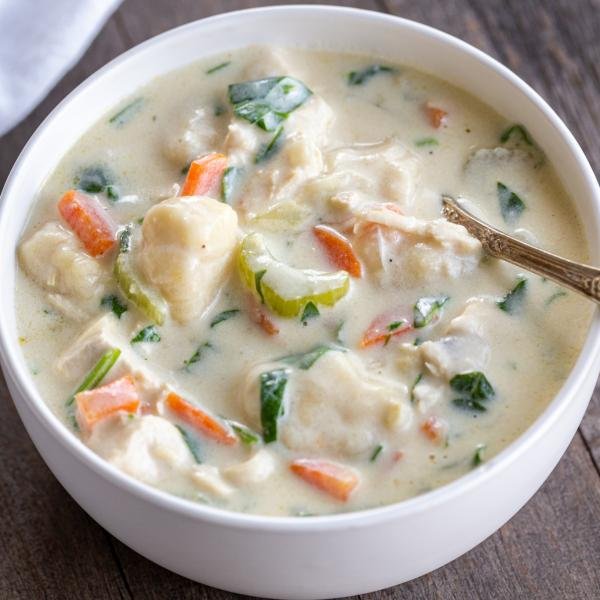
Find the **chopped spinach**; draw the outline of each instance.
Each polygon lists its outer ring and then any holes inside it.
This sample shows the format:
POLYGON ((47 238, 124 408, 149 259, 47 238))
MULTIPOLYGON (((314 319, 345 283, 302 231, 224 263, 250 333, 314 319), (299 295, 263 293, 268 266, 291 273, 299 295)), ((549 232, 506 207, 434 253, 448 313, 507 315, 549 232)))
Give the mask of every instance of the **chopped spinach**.
POLYGON ((293 111, 299 107, 309 98, 312 93, 303 83, 293 77, 283 76, 232 84, 228 87, 229 99, 234 108, 234 114, 268 131, 276 130, 289 115, 293 111))
POLYGON ((271 140, 267 143, 262 145, 259 149, 256 155, 254 160, 255 164, 257 164, 268 160, 277 153, 281 146, 282 142, 281 135, 283 131, 283 126, 280 126, 276 131, 271 140))
POLYGON ((415 141, 415 145, 418 147, 431 146, 435 146, 439 145, 439 141, 436 138, 432 137, 426 137, 415 141))
POLYGON ((220 313, 214 317, 210 324, 210 328, 214 327, 220 323, 232 318, 237 315, 241 311, 238 309, 230 309, 220 313))
POLYGON ((155 325, 149 325, 140 330, 131 340, 131 344, 149 342, 160 342, 161 338, 155 325))
POLYGON ((375 462, 382 451, 383 447, 380 443, 374 450, 370 457, 370 462, 375 462))
POLYGON ((527 130, 523 125, 519 124, 513 124, 506 129, 500 136, 500 142, 504 143, 508 142, 510 138, 519 138, 532 147, 534 145, 533 140, 527 130))
POLYGON ((184 367, 187 371, 191 365, 200 362, 205 351, 214 347, 210 342, 205 342, 199 346, 189 359, 184 360, 184 367))
POLYGON ((345 324, 344 320, 340 321, 335 330, 335 338, 336 342, 342 346, 345 346, 345 342, 342 338, 342 330, 345 324))
POLYGON ((410 400, 413 404, 415 401, 414 390, 423 377, 423 373, 422 372, 418 374, 413 383, 410 390, 410 400))
POLYGON ((242 443, 249 446, 253 445, 260 441, 260 436, 248 427, 240 423, 230 420, 226 420, 236 434, 242 443))
POLYGON ((305 306, 300 319, 302 323, 306 324, 308 320, 312 319, 321 315, 316 305, 310 300, 305 306))
POLYGON ((501 213, 506 223, 511 224, 515 222, 520 216, 523 211, 526 207, 522 199, 513 191, 501 182, 497 182, 497 194, 501 213))
POLYGON ((455 375, 450 381, 450 387, 461 396, 452 400, 453 404, 462 408, 466 408, 482 412, 488 410, 484 403, 495 396, 495 392, 492 386, 483 373, 475 371, 455 375))
POLYGON ((183 167, 182 167, 180 172, 182 175, 186 175, 187 174, 189 170, 191 165, 191 161, 190 161, 183 167))
POLYGON ((84 168, 74 179, 74 184, 77 188, 89 193, 105 193, 110 200, 116 201, 119 197, 119 193, 117 188, 113 183, 113 177, 106 168, 98 166, 84 168))
POLYGON ((277 439, 277 433, 278 419, 284 414, 284 406, 283 402, 285 389, 288 381, 288 373, 286 369, 276 369, 276 370, 265 372, 260 375, 260 393, 261 421, 263 432, 263 438, 265 443, 271 443, 277 439))
POLYGON ((126 253, 130 251, 131 247, 131 239, 133 230, 132 225, 129 224, 122 229, 118 234, 119 248, 119 252, 126 253))
POLYGON ((227 111, 226 107, 220 102, 216 102, 214 106, 213 113, 216 117, 220 116, 226 113, 227 111))
POLYGON ((484 444, 479 444, 476 448, 472 460, 472 466, 474 467, 478 466, 482 464, 484 460, 483 457, 484 451, 485 453, 486 445, 484 444))
POLYGON ((134 100, 112 116, 109 120, 109 122, 119 128, 123 126, 133 118, 139 111, 144 103, 144 99, 140 97, 134 100))
POLYGON ((352 71, 347 74, 347 81, 349 85, 362 85, 379 73, 396 73, 397 69, 389 66, 378 64, 373 64, 359 71, 352 71))
POLYGON ((549 306, 551 304, 556 300, 561 297, 566 296, 568 295, 566 291, 562 290, 560 290, 551 295, 545 302, 545 306, 549 306))
POLYGON ((226 61, 206 70, 205 73, 208 75, 212 74, 225 68, 231 64, 231 61, 226 61))
POLYGON ((224 171, 221 183, 221 200, 227 203, 231 200, 239 177, 242 175, 243 169, 233 166, 229 166, 224 171))
POLYGON ((500 309, 510 314, 516 314, 521 310, 525 297, 527 284, 527 280, 525 278, 521 278, 511 291, 507 293, 502 300, 498 301, 497 304, 500 309))
POLYGON ((423 297, 417 300, 413 308, 414 320, 414 328, 422 328, 430 324, 433 319, 437 316, 444 305, 449 299, 449 296, 441 295, 443 296, 431 297, 423 297))
POLYGON ((184 441, 188 447, 196 463, 201 464, 202 462, 200 449, 200 445, 197 439, 185 429, 178 425, 174 425, 179 431, 184 441))
POLYGON ((108 295, 103 297, 101 301, 101 306, 109 307, 112 312, 120 319, 122 314, 127 311, 127 305, 122 302, 116 295, 108 295))
POLYGON ((316 346, 307 352, 290 355, 277 359, 281 362, 295 366, 300 369, 307 370, 314 365, 317 360, 327 352, 335 350, 340 351, 345 351, 345 349, 329 345, 321 344, 316 346))

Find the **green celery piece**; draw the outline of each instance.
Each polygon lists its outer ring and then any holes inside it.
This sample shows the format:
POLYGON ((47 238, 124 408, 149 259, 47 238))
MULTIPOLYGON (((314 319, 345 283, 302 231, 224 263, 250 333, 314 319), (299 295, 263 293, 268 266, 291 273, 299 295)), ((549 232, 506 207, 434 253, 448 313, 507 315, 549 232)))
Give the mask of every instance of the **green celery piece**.
POLYGON ((149 319, 158 325, 163 325, 167 312, 167 307, 165 301, 155 293, 148 289, 139 281, 135 275, 128 259, 127 253, 120 252, 116 259, 114 267, 114 275, 118 285, 125 297, 133 303, 149 319))

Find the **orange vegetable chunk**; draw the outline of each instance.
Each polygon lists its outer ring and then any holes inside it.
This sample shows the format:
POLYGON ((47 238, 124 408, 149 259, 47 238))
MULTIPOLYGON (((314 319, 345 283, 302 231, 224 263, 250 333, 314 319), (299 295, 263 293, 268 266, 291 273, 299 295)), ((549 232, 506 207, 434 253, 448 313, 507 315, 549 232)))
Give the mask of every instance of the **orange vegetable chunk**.
POLYGON ((444 421, 434 416, 431 416, 421 424, 420 428, 427 438, 433 442, 438 443, 445 439, 445 436, 447 425, 444 421))
POLYGON ((218 153, 211 153, 195 160, 191 162, 180 196, 211 195, 218 196, 218 193, 224 171, 227 165, 227 159, 225 155, 218 153))
POLYGON ((76 394, 75 398, 77 409, 77 421, 81 428, 88 431, 99 421, 120 411, 135 413, 140 405, 140 400, 133 377, 130 375, 126 375, 106 385, 76 394))
POLYGON ((320 459, 298 459, 291 462, 290 469, 294 473, 303 479, 308 483, 341 501, 347 501, 351 494, 358 484, 359 480, 357 474, 350 468, 340 464, 320 459))
POLYGON ((115 227, 97 200, 77 190, 68 190, 58 202, 58 209, 62 217, 80 240, 88 253, 94 257, 101 256, 113 248, 116 243, 115 227))
POLYGON ((238 439, 232 431, 220 421, 184 399, 176 393, 170 392, 166 399, 166 403, 169 409, 178 417, 208 437, 220 443, 227 445, 233 445, 237 443, 238 439))
POLYGON ((325 225, 316 225, 313 229, 313 233, 325 250, 331 263, 336 267, 346 271, 352 276, 357 278, 361 277, 362 271, 361 265, 355 253, 349 240, 334 229, 325 225))
POLYGON ((371 323, 361 339, 359 346, 365 348, 381 343, 386 343, 393 337, 404 333, 413 329, 409 319, 408 312, 404 309, 396 309, 382 314, 376 317, 371 323))
POLYGON ((445 110, 431 105, 428 103, 424 105, 424 109, 427 117, 432 127, 439 128, 443 125, 448 114, 445 110))

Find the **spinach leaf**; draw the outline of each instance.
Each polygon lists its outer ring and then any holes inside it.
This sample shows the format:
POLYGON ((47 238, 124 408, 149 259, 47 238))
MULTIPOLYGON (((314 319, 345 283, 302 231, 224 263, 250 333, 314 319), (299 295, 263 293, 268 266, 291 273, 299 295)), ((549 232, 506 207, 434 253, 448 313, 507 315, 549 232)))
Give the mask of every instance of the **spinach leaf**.
POLYGON ((229 166, 224 171, 221 183, 221 200, 224 202, 229 203, 232 198, 238 180, 241 176, 243 172, 243 169, 233 166, 229 166))
POLYGON ((472 466, 474 467, 478 466, 482 464, 484 460, 483 457, 484 451, 485 453, 486 445, 484 444, 479 444, 476 448, 472 461, 472 466))
POLYGON ((383 447, 381 444, 376 447, 371 455, 370 460, 370 462, 375 462, 379 455, 383 449, 383 447))
POLYGON ((231 64, 231 61, 226 61, 206 70, 205 73, 208 75, 212 74, 225 68, 231 64))
POLYGON ((278 419, 284 414, 284 406, 283 402, 285 389, 288 381, 288 374, 286 369, 278 369, 271 371, 260 374, 260 393, 261 415, 261 422, 263 430, 263 438, 266 443, 271 443, 277 439, 277 431, 278 419))
POLYGON ((133 230, 132 225, 129 224, 122 229, 118 234, 119 248, 119 252, 126 253, 130 251, 131 247, 131 239, 133 230))
POLYGON ((277 359, 281 362, 295 366, 300 369, 307 370, 314 365, 317 360, 327 352, 335 350, 340 351, 345 351, 345 349, 323 344, 316 346, 307 352, 290 355, 277 359))
POLYGON ((349 85, 361 85, 365 83, 374 76, 380 73, 394 73, 398 70, 389 66, 378 64, 373 64, 359 71, 351 71, 347 76, 347 81, 349 85))
POLYGON ((281 146, 283 140, 280 139, 284 127, 280 126, 275 133, 272 138, 268 143, 262 145, 259 149, 256 155, 254 160, 255 164, 257 164, 268 160, 277 153, 281 146))
POLYGON ((419 382, 421 381, 423 377, 423 373, 422 372, 418 374, 413 383, 410 390, 410 399, 411 403, 414 403, 415 401, 414 391, 419 382))
POLYGON ((562 290, 560 290, 551 295, 545 302, 545 306, 549 306, 551 304, 556 300, 561 297, 566 296, 568 295, 566 291, 562 290))
POLYGON ((249 446, 259 442, 260 438, 258 434, 253 431, 248 427, 240 423, 230 420, 226 420, 236 434, 242 443, 249 446))
POLYGON ((241 311, 238 309, 230 309, 220 313, 214 317, 210 324, 210 328, 214 327, 220 323, 232 318, 237 315, 241 311))
POLYGON ((497 192, 501 213, 506 223, 511 224, 515 222, 520 216, 523 211, 526 207, 525 204, 517 194, 501 182, 497 182, 497 192))
POLYGON ((273 131, 296 109, 306 101, 312 93, 301 81, 289 76, 281 76, 234 84, 228 87, 229 99, 234 108, 234 114, 260 127, 266 131, 273 131))
POLYGON ((439 145, 439 143, 437 139, 433 137, 426 137, 415 141, 415 145, 418 147, 431 146, 435 146, 439 145))
POLYGON ((483 373, 475 371, 455 375, 450 381, 451 388, 461 396, 453 400, 453 404, 462 408, 466 408, 482 412, 488 410, 484 403, 495 396, 495 392, 492 386, 483 373))
POLYGON ((430 324, 433 319, 437 316, 444 305, 449 299, 449 297, 444 295, 436 297, 423 297, 417 300, 413 308, 414 320, 414 328, 422 328, 430 324))
POLYGON ((117 188, 113 183, 113 177, 105 168, 98 166, 84 168, 74 179, 74 184, 77 188, 89 193, 101 193, 105 192, 109 199, 115 201, 119 198, 119 193, 117 188))
POLYGON ((200 449, 200 445, 197 439, 185 429, 178 425, 174 425, 179 431, 184 441, 188 447, 196 463, 201 464, 202 462, 200 449))
POLYGON ((503 299, 497 302, 498 307, 502 310, 510 314, 516 314, 521 310, 525 297, 527 283, 527 279, 521 278, 512 290, 507 293, 503 299))
POLYGON ((155 325, 149 325, 140 330, 131 340, 131 344, 149 342, 160 342, 161 338, 155 325))
POLYGON ((108 295, 103 297, 101 301, 101 306, 109 307, 112 312, 120 319, 122 314, 127 311, 127 305, 121 302, 121 300, 115 295, 108 295))
POLYGON ((500 136, 500 143, 506 143, 511 138, 518 138, 522 139, 525 143, 531 146, 534 146, 533 140, 527 130, 523 125, 519 124, 513 124, 506 129, 500 136))
POLYGON ((121 127, 131 120, 139 111, 142 107, 144 103, 144 99, 140 97, 134 100, 119 111, 110 118, 108 122, 119 128, 121 127))
POLYGON ((190 358, 184 361, 184 368, 189 371, 189 367, 196 363, 200 362, 201 359, 204 353, 207 349, 212 349, 213 345, 209 342, 204 342, 206 343, 201 344, 190 358))
POLYGON ((307 321, 316 317, 320 316, 320 313, 316 305, 310 300, 305 306, 300 319, 302 323, 306 324, 307 321))

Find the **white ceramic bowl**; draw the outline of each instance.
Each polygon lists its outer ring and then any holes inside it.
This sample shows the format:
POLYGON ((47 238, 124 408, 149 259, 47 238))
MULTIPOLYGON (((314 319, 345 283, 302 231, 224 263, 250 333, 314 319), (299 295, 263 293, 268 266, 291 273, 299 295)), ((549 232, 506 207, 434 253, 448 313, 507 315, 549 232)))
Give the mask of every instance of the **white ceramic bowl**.
POLYGON ((403 582, 439 567, 475 546, 507 521, 539 488, 567 447, 583 415, 600 369, 600 319, 595 315, 584 349, 561 390, 538 420, 518 440, 479 469, 440 489, 395 505, 351 514, 309 518, 273 518, 231 513, 183 500, 146 486, 120 473, 86 448, 50 411, 35 387, 18 346, 14 308, 15 248, 36 193, 62 156, 104 112, 152 78, 206 55, 260 42, 346 50, 377 55, 430 72, 471 92, 508 118, 525 124, 556 167, 586 226, 592 261, 600 263, 600 191, 585 157, 571 134, 547 104, 529 87, 499 63, 461 41, 422 25, 381 14, 337 7, 289 6, 231 13, 192 23, 158 36, 125 53, 84 82, 57 107, 35 133, 16 162, 3 192, 0 216, 0 356, 4 374, 20 416, 42 457, 68 492, 102 526, 139 553, 181 575, 230 591, 276 598, 328 598, 366 592, 403 582))

